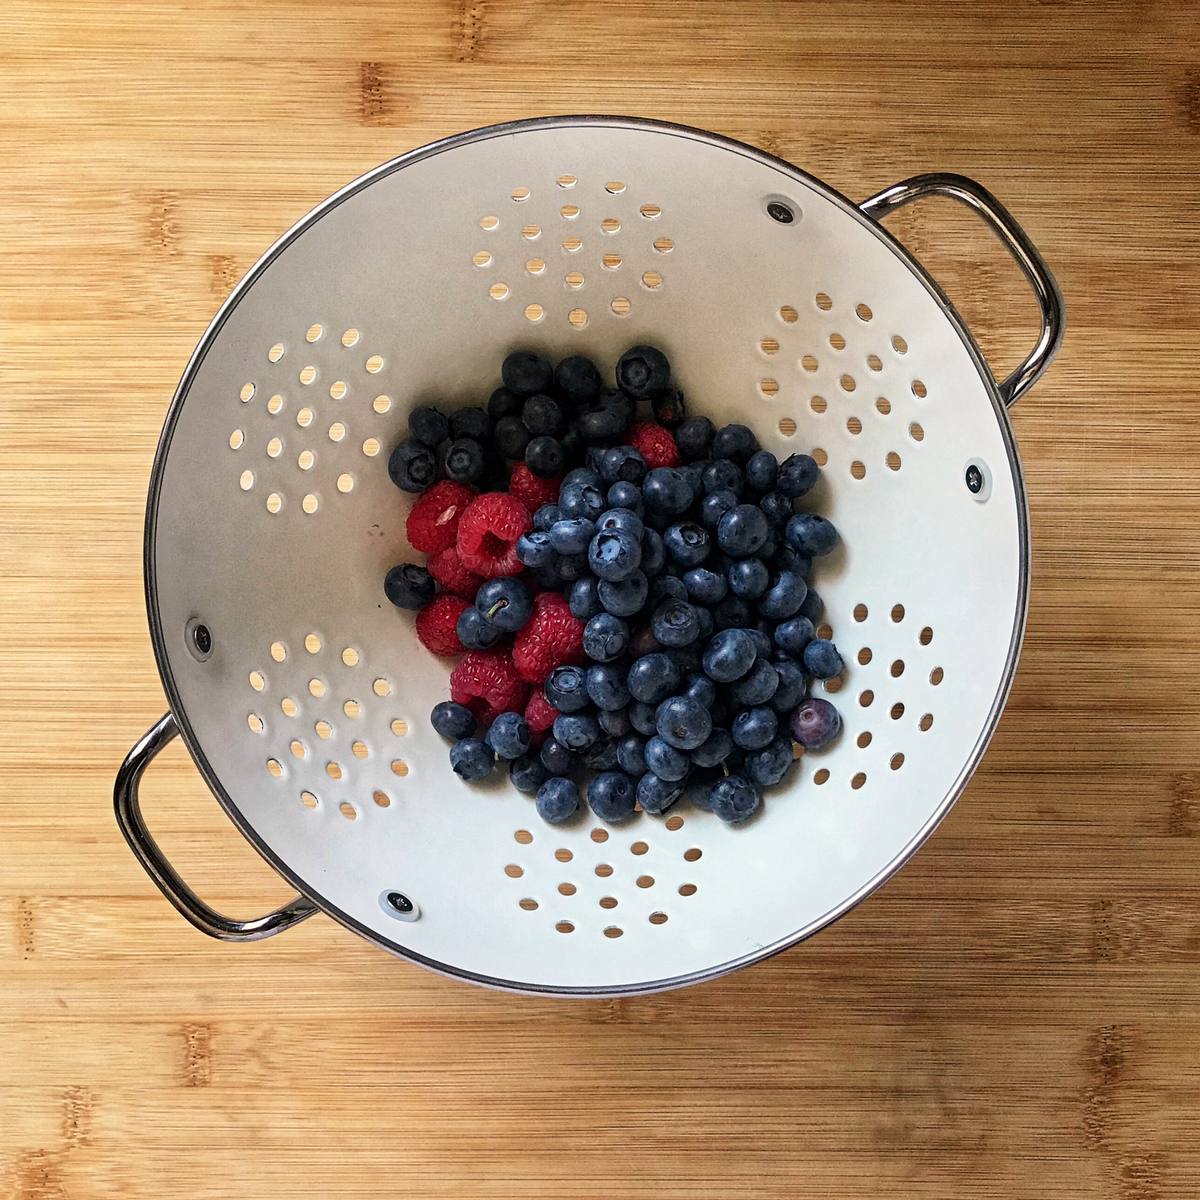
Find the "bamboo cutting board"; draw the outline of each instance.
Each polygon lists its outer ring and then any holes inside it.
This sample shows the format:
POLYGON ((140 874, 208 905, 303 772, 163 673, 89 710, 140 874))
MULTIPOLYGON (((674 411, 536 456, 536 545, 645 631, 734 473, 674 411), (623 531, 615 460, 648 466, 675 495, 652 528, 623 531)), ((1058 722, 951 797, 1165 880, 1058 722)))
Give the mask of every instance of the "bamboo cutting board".
MULTIPOLYGON (((1200 697, 1200 517, 1197 352, 1200 347, 1200 55, 1189 3, 556 3, 225 0, 208 4, 11 0, 0 9, 0 766, 0 1195, 18 1200, 370 1196, 470 1198, 927 1197, 1178 1200, 1200 1194, 1196 1104, 1200 1089, 1200 697), (392 961, 321 917, 259 946, 220 946, 185 927, 130 857, 111 820, 111 776, 128 746, 164 708, 144 623, 140 562, 144 488, 166 402, 208 318, 261 250, 314 203, 374 163, 472 125, 554 112, 629 112, 704 126, 780 153, 857 199, 918 170, 957 170, 980 179, 1010 206, 1057 271, 1068 301, 1068 341, 1056 366, 1016 410, 1036 537, 1032 610, 1022 669, 996 741, 966 796, 918 857, 876 896, 811 943, 728 979, 658 998, 555 1003, 482 992, 392 961)), ((1000 372, 1033 340, 1035 314, 1017 270, 969 213, 928 203, 889 224, 947 288, 1000 372)), ((147 813, 165 848, 206 899, 246 916, 279 902, 286 891, 223 819, 177 743, 155 766, 144 788, 147 813)))

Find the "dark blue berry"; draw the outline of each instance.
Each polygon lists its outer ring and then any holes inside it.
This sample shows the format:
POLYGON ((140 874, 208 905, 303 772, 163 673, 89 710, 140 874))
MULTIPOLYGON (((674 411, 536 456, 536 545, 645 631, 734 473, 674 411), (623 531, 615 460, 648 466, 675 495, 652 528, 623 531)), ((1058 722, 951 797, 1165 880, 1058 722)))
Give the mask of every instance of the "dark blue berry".
POLYGON ((664 602, 670 600, 687 601, 687 595, 686 588, 681 579, 675 576, 664 573, 651 582, 648 602, 655 611, 664 602))
POLYGON ((777 785, 782 781, 795 762, 792 739, 786 735, 779 735, 764 747, 747 754, 743 766, 744 772, 751 782, 761 789, 777 785))
POLYGON ((694 750, 708 738, 712 729, 712 722, 707 708, 695 700, 684 695, 678 695, 669 698, 661 703, 656 710, 656 728, 658 736, 673 747, 682 750, 694 750))
POLYGON ((434 581, 427 568, 414 564, 399 564, 388 570, 384 583, 384 589, 387 599, 399 608, 415 611, 425 607, 434 597, 436 588, 434 581))
POLYGON ((756 659, 756 646, 748 631, 743 628, 728 628, 714 635, 703 652, 702 661, 705 674, 717 683, 728 683, 740 678, 750 671, 756 659))
POLYGON ((776 490, 763 495, 759 502, 759 506, 771 527, 776 530, 786 525, 787 521, 793 513, 793 502, 776 490))
POLYGON ((401 441, 393 450, 389 457, 388 468, 390 478, 397 487, 407 492, 416 493, 426 491, 437 479, 437 461, 433 450, 414 440, 401 441))
POLYGON ((571 751, 578 752, 586 749, 594 743, 601 734, 596 718, 588 714, 574 713, 562 713, 554 720, 553 727, 554 739, 571 751))
POLYGON ((600 475, 603 481, 610 485, 616 482, 621 481, 637 484, 641 482, 647 470, 645 461, 641 453, 634 446, 623 445, 606 449, 601 459, 600 475))
POLYGON ((510 391, 520 397, 527 397, 543 391, 550 387, 553 377, 553 369, 549 361, 541 355, 531 351, 517 351, 508 355, 502 364, 501 375, 504 386, 510 391))
POLYGON ((707 642, 715 630, 715 618, 709 608, 702 607, 697 609, 697 617, 699 626, 698 643, 707 642))
POLYGON ((466 707, 451 701, 444 701, 434 706, 431 712, 431 725, 439 735, 454 740, 470 737, 475 729, 475 717, 466 707))
POLYGON ((727 823, 738 823, 749 818, 759 807, 761 800, 758 790, 748 779, 741 775, 735 774, 720 780, 713 786, 710 796, 711 811, 727 823))
POLYGON ((647 741, 643 752, 648 769, 660 778, 674 782, 684 780, 690 767, 690 761, 687 755, 683 753, 656 734, 647 741))
POLYGON ((639 657, 629 669, 627 683, 630 692, 635 700, 654 705, 676 692, 682 680, 681 672, 675 662, 666 654, 659 652, 639 657))
POLYGON ((664 545, 670 559, 683 567, 694 567, 703 562, 708 556, 711 546, 711 539, 708 531, 700 525, 693 522, 682 522, 670 526, 663 536, 664 545))
POLYGON ((753 706, 766 704, 774 695, 779 685, 779 678, 777 670, 771 662, 759 659, 747 675, 738 680, 731 686, 730 695, 734 703, 740 705, 753 706))
POLYGON ((483 478, 485 467, 485 458, 483 448, 477 440, 466 438, 459 438, 448 443, 442 453, 442 469, 445 476, 455 482, 467 484, 476 484, 483 478))
POLYGON ((499 419, 496 424, 494 439, 496 447, 502 456, 510 460, 524 459, 531 436, 517 415, 509 415, 499 419))
POLYGON ((777 624, 773 634, 774 643, 782 652, 795 658, 801 658, 805 648, 816 636, 812 620, 799 614, 777 624))
POLYGON ((597 590, 597 581, 589 576, 585 576, 570 584, 567 590, 568 603, 572 614, 585 622, 602 611, 597 590))
POLYGON ((561 776, 552 776, 543 782, 537 791, 535 805, 538 814, 546 823, 559 824, 571 819, 580 806, 580 794, 578 786, 571 780, 561 776))
POLYGON ((709 709, 716 700, 717 693, 715 684, 706 676, 701 673, 691 673, 686 677, 685 684, 681 694, 709 709))
POLYGON ((532 613, 532 597, 526 585, 513 577, 500 577, 485 581, 478 589, 475 600, 475 609, 497 629, 505 633, 514 633, 525 625, 532 613))
POLYGON ((548 435, 553 436, 560 432, 563 422, 563 415, 559 405, 552 397, 542 394, 536 394, 525 400, 521 415, 522 422, 532 437, 548 435))
POLYGON ((730 491, 739 496, 743 487, 743 474, 736 464, 726 459, 712 462, 705 466, 702 475, 702 489, 706 496, 721 491, 730 491))
POLYGON ((564 477, 560 486, 560 491, 577 486, 601 489, 602 483, 598 471, 590 466, 572 468, 564 477))
POLYGON ((628 735, 632 728, 627 710, 600 710, 597 717, 599 725, 605 733, 615 738, 622 738, 628 735))
POLYGON ((714 605, 724 598, 728 589, 728 583, 725 575, 703 567, 689 569, 683 576, 682 580, 689 598, 698 605, 714 605))
POLYGON ((715 428, 707 417, 690 417, 685 420, 675 432, 674 436, 682 457, 687 461, 697 461, 707 457, 712 443, 715 428))
POLYGON ((602 487, 586 482, 564 483, 560 491, 559 504, 563 518, 579 518, 596 521, 606 509, 606 496, 602 487))
POLYGON ((534 568, 554 563, 557 554, 552 547, 548 533, 536 529, 520 536, 516 545, 516 555, 523 565, 534 568))
POLYGON ((694 807, 701 811, 712 812, 711 793, 716 781, 711 778, 695 778, 689 780, 683 791, 683 798, 694 807))
POLYGON ((808 678, 799 664, 789 659, 776 659, 774 664, 779 680, 778 688, 769 702, 772 708, 779 714, 788 714, 803 700, 808 684, 808 678))
POLYGON ((778 716, 770 707, 759 706, 744 710, 735 717, 731 727, 731 735, 735 745, 745 750, 755 750, 760 749, 773 739, 778 731, 778 716))
POLYGON ((498 424, 504 417, 515 416, 519 417, 523 402, 521 398, 503 386, 494 390, 487 403, 486 410, 493 422, 494 428, 498 431, 498 424))
POLYGON ((812 676, 818 679, 828 679, 839 675, 843 669, 843 660, 835 645, 827 639, 815 638, 808 643, 803 652, 803 661, 806 671, 812 676))
POLYGON ((783 570, 772 578, 770 588, 759 602, 759 612, 765 617, 775 620, 783 620, 796 614, 802 605, 807 593, 807 583, 798 573, 783 570))
POLYGON ((610 507, 626 509, 640 516, 643 510, 643 502, 640 488, 634 484, 623 481, 618 481, 609 488, 607 495, 607 502, 610 507))
POLYGON ((620 657, 628 649, 629 639, 628 626, 620 619, 606 612, 601 612, 590 618, 586 623, 583 634, 583 648, 588 657, 597 662, 608 663, 620 657))
POLYGON ((657 640, 665 647, 681 647, 693 643, 699 635, 700 627, 697 613, 693 606, 684 600, 674 599, 665 602, 657 608, 652 617, 651 628, 657 640))
POLYGON ((600 514, 597 520, 597 532, 606 532, 621 530, 640 540, 644 532, 644 525, 639 515, 631 510, 623 508, 611 508, 600 514))
POLYGON ((817 557, 827 554, 836 546, 838 539, 837 531, 829 521, 819 515, 811 513, 798 513, 789 519, 785 532, 787 543, 794 549, 811 557, 817 557))
POLYGON ((731 460, 744 465, 759 448, 759 444, 754 434, 747 426, 739 424, 729 424, 718 430, 713 438, 712 455, 715 460, 731 460))
POLYGON ((436 448, 450 436, 450 421, 440 410, 430 406, 418 406, 409 413, 409 431, 410 437, 427 446, 436 448))
POLYGON ((641 561, 641 539, 623 529, 617 528, 600 531, 590 539, 587 549, 589 565, 594 574, 602 580, 615 582, 629 579, 637 570, 641 561))
POLYGON ((556 566, 559 582, 559 586, 571 583, 585 576, 588 570, 586 554, 576 554, 559 556, 556 566))
POLYGON ((724 552, 735 557, 747 557, 759 551, 767 540, 769 529, 765 516, 756 505, 742 504, 722 516, 717 527, 717 543, 724 552))
POLYGON ((771 558, 771 565, 779 570, 786 570, 798 574, 807 581, 811 572, 812 558, 797 551, 785 543, 777 547, 771 558))
POLYGON ((683 793, 683 783, 666 780, 648 771, 638 782, 636 790, 636 798, 644 812, 657 815, 667 810, 683 793))
POLYGON ((548 702, 561 713, 577 712, 587 707, 589 702, 587 693, 585 673, 579 666, 563 665, 553 669, 544 684, 544 695, 548 702))
POLYGON ((499 759, 514 760, 526 754, 530 748, 531 734, 527 723, 522 715, 516 712, 505 712, 496 717, 486 735, 486 741, 499 759))
POLYGON ((810 586, 798 614, 814 622, 820 618, 823 610, 823 602, 818 592, 810 586))
POLYGON ((598 589, 601 602, 606 610, 612 615, 620 617, 629 617, 635 614, 644 606, 648 591, 648 580, 642 571, 636 570, 628 578, 620 580, 602 580, 598 589))
POLYGON ((668 388, 651 400, 651 407, 655 421, 668 430, 675 430, 684 422, 686 411, 683 394, 677 388, 668 388))
POLYGON ((777 490, 790 499, 802 497, 814 486, 819 475, 819 467, 813 458, 806 454, 792 454, 780 466, 775 486, 777 490))
POLYGON ((531 752, 513 761, 509 769, 510 780, 520 792, 531 795, 536 793, 541 784, 548 778, 548 772, 537 754, 531 752))
POLYGON ((728 729, 713 726, 708 736, 700 745, 692 750, 691 758, 694 765, 704 768, 716 767, 728 757, 735 747, 728 729))
POLYGON ((656 348, 648 346, 634 346, 625 352, 618 361, 615 374, 618 387, 636 400, 648 400, 663 392, 670 380, 670 365, 665 355, 656 348))
POLYGON ((455 411, 449 418, 449 435, 451 439, 468 439, 483 443, 490 441, 492 429, 492 423, 485 410, 478 407, 470 407, 455 411))
POLYGON ((533 521, 534 529, 541 532, 548 532, 552 525, 562 518, 562 512, 557 504, 543 504, 534 512, 533 521))
POLYGON ((771 658, 776 652, 771 638, 766 631, 757 627, 747 627, 746 631, 749 635, 755 647, 756 661, 762 661, 771 658))
POLYGON ((532 473, 543 478, 549 478, 561 473, 565 458, 562 444, 552 436, 539 436, 531 439, 526 448, 524 461, 532 473))
POLYGON ((828 701, 821 698, 812 698, 800 704, 791 716, 790 729, 793 739, 809 750, 820 749, 836 737, 841 728, 841 719, 837 709, 828 701))
POLYGON ((549 773, 553 775, 568 775, 577 771, 580 765, 579 756, 573 753, 551 736, 544 742, 540 751, 540 760, 549 773))
POLYGON ((601 376, 595 364, 589 358, 582 356, 571 356, 559 362, 554 372, 554 383, 559 392, 570 402, 577 405, 591 400, 598 396, 602 386, 601 376))
POLYGON ((576 426, 584 442, 594 445, 610 445, 616 442, 624 433, 628 420, 620 409, 608 405, 602 402, 594 402, 580 413, 576 426))
POLYGON ((745 471, 746 482, 754 490, 760 493, 768 493, 775 487, 779 465, 775 455, 765 450, 759 450, 752 454, 746 464, 745 471))
POLYGON ((501 630, 494 625, 474 607, 463 610, 456 622, 456 633, 464 648, 470 651, 487 649, 495 645, 503 635, 501 630))
POLYGON ((611 770, 617 767, 617 744, 611 737, 601 737, 583 752, 583 761, 585 766, 594 771, 602 771, 611 770))
POLYGON ((768 569, 762 561, 756 558, 747 558, 732 563, 728 569, 727 576, 730 591, 737 597, 748 600, 757 599, 766 591, 770 577, 768 569))
POLYGON ((644 754, 645 739, 637 734, 629 734, 620 740, 617 747, 617 761, 622 771, 634 778, 638 778, 647 770, 644 754))
POLYGON ((663 569, 666 559, 665 546, 661 534, 653 529, 644 529, 642 536, 642 561, 641 568, 647 576, 653 576, 663 569))
POLYGON ((598 709, 611 711, 623 709, 629 704, 631 696, 626 683, 627 672, 624 667, 608 664, 601 664, 588 669, 586 676, 586 687, 589 698, 598 709))
POLYGON ((491 773, 494 765, 495 757, 492 748, 478 738, 463 738, 452 746, 449 753, 450 763, 453 770, 459 777, 467 781, 481 780, 491 773))
POLYGON ((634 730, 646 737, 656 735, 656 705, 639 701, 630 704, 627 711, 634 730))
POLYGON ((589 545, 595 533, 595 523, 585 518, 564 518, 556 522, 549 530, 550 545, 561 555, 580 555, 586 553, 589 545))
POLYGON ((712 609, 716 630, 741 629, 747 627, 753 619, 753 614, 750 603, 737 597, 728 596, 712 609))
POLYGON ((693 490, 687 477, 676 468, 660 467, 652 470, 646 475, 643 485, 643 500, 648 511, 671 516, 682 514, 692 504, 693 490))
POLYGON ((636 798, 635 782, 621 771, 607 771, 595 776, 588 785, 588 803, 593 813, 600 819, 611 822, 624 820, 633 814, 636 798))

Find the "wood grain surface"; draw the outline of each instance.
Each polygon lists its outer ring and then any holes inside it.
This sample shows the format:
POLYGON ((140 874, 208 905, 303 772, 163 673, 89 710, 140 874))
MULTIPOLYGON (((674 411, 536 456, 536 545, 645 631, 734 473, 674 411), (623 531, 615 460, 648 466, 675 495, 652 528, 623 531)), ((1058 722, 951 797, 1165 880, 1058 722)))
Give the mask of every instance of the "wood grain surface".
MULTIPOLYGON (((1197 352, 1200 347, 1200 57, 1190 3, 568 3, 8 0, 0 12, 0 765, 0 1195, 18 1200, 336 1196, 613 1198, 764 1197, 1181 1198, 1200 1195, 1200 762, 1200 516, 1197 352), (221 946, 190 931, 160 897, 122 844, 111 818, 111 778, 126 748, 165 707, 146 635, 139 563, 146 479, 168 397, 209 316, 261 250, 309 207, 364 169, 423 142, 481 123, 561 111, 637 113, 705 126, 784 155, 856 198, 922 169, 962 170, 1008 203, 1058 272, 1068 304, 1068 340, 1057 364, 1016 413, 1036 535, 1032 611, 1021 673, 994 745, 965 797, 918 857, 874 898, 806 946, 721 981, 658 998, 556 1003, 488 993, 396 963, 323 918, 259 946, 221 946)), ((1015 362, 1033 338, 1035 314, 1018 271, 970 214, 933 202, 899 214, 892 224, 958 302, 998 371, 1015 362)), ((224 820, 177 744, 148 778, 145 803, 165 847, 207 899, 246 915, 282 899, 286 890, 224 820)))

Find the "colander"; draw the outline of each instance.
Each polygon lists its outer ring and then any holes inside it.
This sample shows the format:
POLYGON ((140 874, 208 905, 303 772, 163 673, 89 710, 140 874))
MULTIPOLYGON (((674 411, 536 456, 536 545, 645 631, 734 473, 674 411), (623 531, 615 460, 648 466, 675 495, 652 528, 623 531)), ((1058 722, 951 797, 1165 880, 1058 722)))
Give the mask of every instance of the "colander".
POLYGON ((151 474, 145 533, 145 582, 151 636, 170 711, 133 746, 115 781, 116 817, 133 851, 170 902, 199 930, 230 942, 267 938, 322 910, 385 950, 452 976, 519 991, 597 996, 647 992, 708 979, 786 948, 837 918, 894 872, 944 817, 980 759, 1011 687, 1025 620, 1029 572, 1026 498, 1007 410, 1043 373, 1061 341, 1064 311, 1055 279, 1013 217, 981 186, 959 175, 919 175, 856 204, 781 159, 705 131, 637 119, 565 116, 482 128, 415 150, 364 175, 312 211, 263 255, 219 310, 188 364, 168 413, 151 474), (828 624, 848 664, 835 689, 845 728, 835 747, 806 757, 743 828, 685 806, 609 827, 586 815, 567 828, 546 826, 505 779, 484 788, 457 780, 427 714, 448 692, 448 667, 416 642, 411 617, 383 599, 382 577, 405 553, 406 500, 389 481, 385 459, 416 403, 476 404, 494 388, 503 355, 516 347, 591 355, 610 373, 621 351, 640 341, 663 347, 694 412, 750 425, 774 452, 810 451, 825 468, 812 504, 840 527, 844 545, 817 572, 828 624), (969 204, 1018 260, 1040 303, 1043 324, 1030 356, 998 385, 963 323, 931 278, 877 221, 899 206, 932 195, 969 204), (299 894, 281 909, 251 921, 226 918, 197 897, 154 844, 137 803, 141 772, 177 732, 229 818, 299 894))

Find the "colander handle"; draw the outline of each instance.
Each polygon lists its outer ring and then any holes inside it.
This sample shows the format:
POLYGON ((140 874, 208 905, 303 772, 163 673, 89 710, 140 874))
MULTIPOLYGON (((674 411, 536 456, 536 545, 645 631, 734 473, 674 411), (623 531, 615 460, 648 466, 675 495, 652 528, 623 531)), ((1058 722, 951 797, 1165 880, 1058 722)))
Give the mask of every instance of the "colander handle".
POLYGON ((198 929, 212 937, 226 941, 251 941, 264 939, 283 931, 319 911, 311 901, 298 895, 288 903, 263 917, 242 921, 226 917, 201 900, 183 880, 165 857, 146 827, 142 815, 138 795, 141 776, 152 760, 179 732, 173 714, 167 713, 134 745, 118 771, 114 787, 114 805, 117 822, 132 851, 157 887, 183 917, 198 929))
POLYGON ((983 186, 967 177, 950 173, 929 173, 908 178, 863 201, 859 209, 873 218, 882 218, 901 206, 928 196, 948 197, 967 205, 980 215, 1010 252, 1031 284, 1041 311, 1041 332, 1033 349, 1024 360, 998 387, 1001 398, 1009 408, 1033 385, 1049 366, 1061 344, 1064 331, 1064 303, 1057 281, 1043 258, 1022 228, 1004 206, 983 186))

